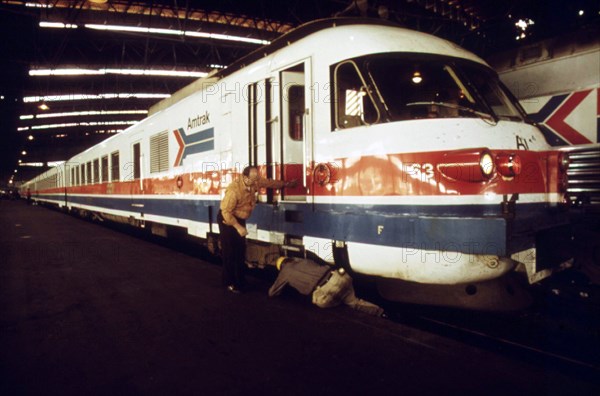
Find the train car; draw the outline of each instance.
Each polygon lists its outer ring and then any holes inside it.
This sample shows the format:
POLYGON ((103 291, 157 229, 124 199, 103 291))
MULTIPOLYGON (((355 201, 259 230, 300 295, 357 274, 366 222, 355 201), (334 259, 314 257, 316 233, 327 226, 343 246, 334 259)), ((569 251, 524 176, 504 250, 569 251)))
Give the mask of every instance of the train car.
POLYGON ((224 188, 249 164, 259 165, 263 177, 299 180, 296 188, 258 192, 257 207, 248 221, 248 262, 260 266, 271 265, 280 254, 309 256, 374 278, 381 295, 388 300, 424 304, 457 305, 481 309, 512 308, 523 303, 514 272, 534 283, 571 263, 571 236, 565 192, 568 155, 551 147, 492 69, 482 59, 448 41, 379 21, 349 18, 314 21, 300 27, 153 107, 146 119, 26 183, 35 200, 101 218, 122 221, 166 236, 172 228, 182 228, 218 252, 216 217, 224 188))
POLYGON ((541 41, 509 51, 496 54, 488 59, 492 67, 499 73, 499 77, 515 95, 531 120, 535 122, 552 146, 561 146, 570 153, 571 165, 568 171, 568 186, 567 191, 572 204, 597 213, 600 212, 600 181, 597 177, 600 171, 600 119, 600 28, 596 27, 556 38, 541 41))
POLYGON ((555 146, 592 144, 600 142, 600 110, 598 98, 600 94, 600 28, 575 33, 558 38, 538 42, 513 50, 496 54, 488 59, 492 67, 499 73, 499 77, 515 95, 532 120, 537 122, 549 143, 555 146))

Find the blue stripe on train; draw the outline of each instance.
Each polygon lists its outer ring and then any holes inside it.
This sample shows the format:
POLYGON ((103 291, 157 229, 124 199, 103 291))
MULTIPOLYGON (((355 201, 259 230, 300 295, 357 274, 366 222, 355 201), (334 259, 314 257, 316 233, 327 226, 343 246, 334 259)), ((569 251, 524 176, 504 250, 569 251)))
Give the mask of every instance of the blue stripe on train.
MULTIPOLYGON (((467 205, 423 207, 392 205, 309 204, 281 202, 277 205, 258 204, 248 223, 256 223, 259 228, 298 236, 307 235, 329 239, 419 249, 457 251, 476 254, 493 254, 504 255, 517 249, 510 246, 514 244, 507 236, 508 221, 499 214, 499 205, 467 205)), ((208 223, 210 210, 214 214, 211 222, 215 223, 220 201, 143 198, 129 199, 125 198, 68 196, 70 202, 110 209, 185 219, 208 223), (132 207, 132 203, 143 207, 132 207)), ((519 250, 523 249, 523 243, 533 245, 534 237, 529 230, 543 212, 547 218, 543 205, 521 204, 518 208, 518 220, 511 223, 511 229, 520 229, 519 250)), ((49 196, 45 197, 64 202, 64 195, 49 196)))

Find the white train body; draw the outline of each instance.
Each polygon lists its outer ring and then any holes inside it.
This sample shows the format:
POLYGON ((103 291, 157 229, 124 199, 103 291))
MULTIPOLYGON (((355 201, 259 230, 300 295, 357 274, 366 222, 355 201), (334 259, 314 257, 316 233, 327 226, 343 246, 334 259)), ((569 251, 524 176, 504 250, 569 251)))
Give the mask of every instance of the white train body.
POLYGON ((319 21, 302 27, 204 81, 193 84, 198 90, 165 108, 161 108, 141 122, 74 157, 26 184, 34 198, 74 210, 94 212, 106 217, 128 219, 133 224, 151 223, 158 231, 163 225, 182 227, 195 236, 208 239, 217 232, 216 217, 224 187, 248 164, 258 164, 264 176, 299 180, 299 186, 288 191, 262 192, 256 209, 248 221, 249 240, 291 251, 309 251, 326 261, 349 265, 355 272, 412 282, 445 285, 486 281, 513 271, 518 262, 525 263, 531 282, 546 275, 554 264, 541 266, 534 253, 540 248, 540 232, 550 234, 566 225, 564 213, 559 210, 564 201, 562 155, 549 147, 540 130, 523 120, 520 108, 496 81, 497 77, 481 59, 449 42, 436 37, 391 26, 341 21, 319 21), (404 81, 407 71, 422 78, 422 83, 404 81), (444 84, 430 83, 435 74, 444 84), (457 97, 441 91, 448 86, 457 97))

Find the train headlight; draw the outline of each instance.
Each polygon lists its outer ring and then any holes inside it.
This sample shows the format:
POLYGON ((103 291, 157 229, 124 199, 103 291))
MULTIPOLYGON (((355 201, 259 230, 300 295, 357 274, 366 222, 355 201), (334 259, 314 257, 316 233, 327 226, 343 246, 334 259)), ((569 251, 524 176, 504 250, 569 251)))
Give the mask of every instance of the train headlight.
POLYGON ((495 167, 493 158, 490 152, 488 151, 483 151, 481 154, 479 163, 482 174, 487 178, 491 178, 494 172, 495 167))
POLYGON ((522 163, 520 157, 516 154, 499 154, 496 158, 496 163, 499 173, 506 177, 513 177, 520 174, 522 169, 522 163))
POLYGON ((440 162, 437 166, 438 171, 445 177, 451 180, 457 181, 476 182, 484 182, 491 179, 496 171, 496 167, 492 153, 488 148, 471 148, 467 149, 450 151, 444 154, 440 162))

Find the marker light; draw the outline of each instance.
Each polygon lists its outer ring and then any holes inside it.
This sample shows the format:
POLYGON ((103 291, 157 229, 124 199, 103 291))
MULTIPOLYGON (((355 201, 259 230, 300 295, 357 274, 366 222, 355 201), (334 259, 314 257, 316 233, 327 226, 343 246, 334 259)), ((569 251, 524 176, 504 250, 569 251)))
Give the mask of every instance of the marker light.
POLYGON ((570 159, 568 153, 562 152, 560 152, 558 158, 558 163, 560 170, 564 172, 565 171, 568 169, 570 163, 570 159))
POLYGON ((499 154, 496 158, 496 165, 500 174, 506 177, 513 177, 520 174, 522 169, 522 163, 520 157, 516 154, 499 154))

